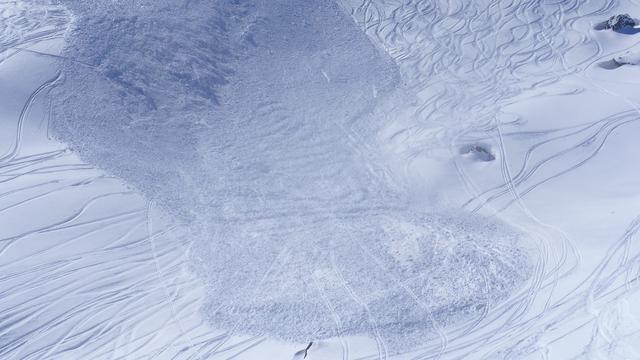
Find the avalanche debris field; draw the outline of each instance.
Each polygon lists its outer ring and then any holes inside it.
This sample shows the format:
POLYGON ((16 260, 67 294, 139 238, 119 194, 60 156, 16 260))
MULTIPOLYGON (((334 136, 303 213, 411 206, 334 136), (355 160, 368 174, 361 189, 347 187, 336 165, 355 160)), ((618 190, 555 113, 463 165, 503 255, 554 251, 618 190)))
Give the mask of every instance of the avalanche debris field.
POLYGON ((363 0, 104 0, 0 0, 0 359, 343 359, 640 359, 640 170, 637 159, 640 148, 640 19, 640 3, 633 0, 363 0))

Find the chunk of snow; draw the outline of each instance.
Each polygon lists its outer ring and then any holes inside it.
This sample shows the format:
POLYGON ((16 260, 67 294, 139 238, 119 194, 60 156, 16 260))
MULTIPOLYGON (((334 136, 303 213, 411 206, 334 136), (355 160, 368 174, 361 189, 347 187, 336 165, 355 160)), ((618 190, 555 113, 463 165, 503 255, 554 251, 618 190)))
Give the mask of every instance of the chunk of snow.
POLYGON ((627 51, 621 55, 614 57, 614 61, 619 64, 622 65, 635 65, 640 64, 640 51, 627 51))

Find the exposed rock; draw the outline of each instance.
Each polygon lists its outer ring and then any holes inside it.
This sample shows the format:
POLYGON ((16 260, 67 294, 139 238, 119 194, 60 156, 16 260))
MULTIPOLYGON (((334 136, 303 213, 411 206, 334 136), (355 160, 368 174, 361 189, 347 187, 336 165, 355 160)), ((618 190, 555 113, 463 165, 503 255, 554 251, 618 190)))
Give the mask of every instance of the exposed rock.
POLYGON ((611 29, 615 31, 619 31, 628 28, 633 28, 636 24, 636 20, 631 17, 630 15, 626 14, 619 14, 609 18, 606 23, 606 28, 611 29))

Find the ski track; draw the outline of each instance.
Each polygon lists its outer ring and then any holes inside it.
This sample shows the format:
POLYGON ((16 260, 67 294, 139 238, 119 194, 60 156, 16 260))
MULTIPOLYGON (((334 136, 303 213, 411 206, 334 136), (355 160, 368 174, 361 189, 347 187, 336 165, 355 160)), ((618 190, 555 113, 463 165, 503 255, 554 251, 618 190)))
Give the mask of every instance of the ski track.
MULTIPOLYGON (((418 117, 429 118, 424 127, 437 125, 440 116, 446 125, 431 132, 434 136, 423 137, 419 127, 404 130, 403 141, 420 141, 406 146, 409 160, 417 154, 412 149, 422 151, 438 141, 440 132, 453 131, 451 147, 454 154, 459 144, 497 138, 529 136, 536 139, 512 172, 512 164, 506 164, 507 153, 503 141, 499 142, 504 184, 482 190, 467 178, 461 165, 456 166, 472 195, 464 207, 475 213, 490 205, 501 211, 516 204, 527 212, 522 197, 550 180, 564 175, 585 164, 599 153, 614 130, 636 121, 640 115, 636 108, 600 120, 566 129, 552 129, 535 134, 528 134, 512 131, 504 134, 499 120, 500 108, 508 106, 519 93, 556 82, 564 77, 582 72, 593 63, 605 56, 599 44, 575 25, 583 17, 606 17, 616 8, 613 1, 591 2, 587 10, 582 9, 588 2, 576 1, 548 4, 532 1, 493 1, 487 5, 461 1, 436 2, 418 1, 412 2, 372 0, 368 1, 342 1, 343 6, 374 41, 392 56, 403 70, 406 81, 419 92, 430 94, 414 110, 418 117), (573 48, 591 43, 593 51, 589 56, 568 60, 573 48), (539 47, 517 46, 528 37, 540 37, 539 47), (481 49, 476 56, 470 56, 463 50, 465 41, 481 49), (485 27, 473 28, 473 23, 482 20, 485 27), (463 118, 473 113, 475 121, 463 118), (503 42, 498 41, 501 35, 507 36, 503 42), (525 69, 532 62, 536 65, 531 69, 525 69), (491 7, 498 7, 499 11, 491 12, 491 7)), ((595 282, 606 288, 633 268, 633 262, 628 262, 632 234, 627 233, 622 240, 626 245, 625 261, 611 265, 609 258, 602 261, 611 272, 604 281, 597 281, 593 274, 576 288, 568 291, 557 287, 558 282, 571 274, 581 261, 579 251, 562 231, 542 223, 530 213, 531 220, 539 227, 528 229, 531 234, 537 234, 539 259, 530 287, 497 307, 474 323, 468 332, 459 332, 460 340, 450 334, 446 354, 453 358, 491 358, 496 357, 517 358, 540 349, 535 344, 524 341, 555 327, 561 320, 584 311, 586 297, 605 304, 621 292, 621 288, 604 290, 596 295, 591 292, 595 282), (536 297, 547 298, 543 309, 535 310, 528 308, 536 297)), ((414 359, 439 358, 435 345, 414 359)))
MULTIPOLYGON (((15 134, 11 147, 0 159, 0 218, 17 211, 49 211, 61 195, 78 201, 74 209, 60 208, 55 221, 30 229, 0 229, 0 356, 4 359, 104 358, 109 359, 163 358, 186 359, 235 359, 264 343, 265 337, 237 338, 230 333, 203 331, 201 327, 184 328, 180 320, 199 305, 182 291, 194 287, 192 279, 184 276, 183 263, 188 242, 179 236, 180 228, 164 224, 158 229, 151 225, 152 211, 146 201, 119 181, 84 163, 64 147, 33 154, 23 140, 26 131, 39 121, 30 111, 36 104, 46 102, 47 93, 60 79, 59 73, 30 94, 14 126, 15 134), (178 332, 162 333, 167 327, 178 327, 178 332), (116 201, 131 208, 113 207, 116 201)), ((422 96, 411 109, 422 122, 386 140, 407 142, 407 164, 419 153, 442 143, 454 152, 459 143, 498 138, 503 183, 487 189, 478 189, 460 164, 458 169, 471 194, 464 208, 475 213, 491 208, 501 212, 515 205, 527 212, 525 196, 545 183, 585 165, 601 151, 614 130, 636 121, 640 115, 637 110, 620 112, 591 123, 531 133, 505 130, 499 120, 500 109, 512 103, 518 94, 580 72, 605 55, 599 45, 575 25, 584 17, 606 17, 615 9, 615 1, 589 2, 578 0, 552 4, 535 1, 492 1, 479 5, 469 1, 402 1, 368 0, 363 2, 344 0, 340 4, 349 11, 358 25, 399 64, 408 89, 422 96), (519 160, 509 159, 505 139, 525 136, 535 139, 519 160), (593 53, 570 61, 574 47, 593 44, 593 53), (442 125, 435 132, 427 131, 433 124, 442 125)), ((369 357, 349 357, 349 339, 339 339, 341 359, 517 358, 541 349, 534 338, 550 330, 558 341, 577 328, 594 327, 593 349, 601 349, 596 337, 610 331, 606 314, 568 328, 562 325, 582 312, 616 301, 636 287, 640 251, 631 246, 640 228, 640 217, 634 220, 589 276, 571 290, 557 286, 580 262, 580 252, 560 230, 542 223, 529 212, 533 225, 523 225, 537 242, 538 259, 528 285, 502 303, 494 304, 477 318, 449 329, 437 329, 439 338, 407 353, 390 353, 366 305, 341 274, 340 266, 333 258, 332 269, 347 294, 367 311, 377 349, 369 357), (535 299, 545 299, 542 307, 533 305, 535 299)), ((70 16, 63 8, 13 1, 0 3, 0 65, 35 44, 64 36, 70 16)), ((385 171, 371 163, 372 144, 362 138, 356 125, 337 124, 376 182, 387 182, 385 171)), ((288 110, 273 102, 259 107, 255 117, 285 118, 288 110)), ((340 329, 340 316, 323 293, 321 279, 315 279, 318 290, 340 329)), ((284 130, 273 123, 264 129, 264 144, 284 130)), ((304 162, 323 161, 321 153, 305 153, 304 162)), ((376 262, 376 257, 360 244, 363 253, 376 262)), ((320 149, 331 144, 316 144, 320 149)))
MULTIPOLYGON (((0 285, 0 359, 140 359, 155 358, 190 359, 234 359, 263 342, 264 338, 232 339, 222 348, 215 350, 226 338, 222 332, 202 331, 203 325, 191 323, 178 331, 166 331, 198 311, 199 304, 182 289, 194 288, 193 280, 185 276, 183 263, 186 244, 181 239, 178 228, 162 222, 158 229, 150 226, 151 213, 143 199, 119 180, 83 163, 69 150, 54 142, 50 142, 50 149, 42 152, 25 142, 25 135, 46 140, 48 127, 33 110, 36 106, 46 108, 48 91, 60 81, 60 72, 29 94, 17 119, 3 119, 3 129, 14 129, 13 141, 8 150, 0 156, 0 218, 4 219, 0 228, 0 285), (13 212, 42 219, 58 219, 52 222, 35 221, 36 228, 7 227, 4 221, 12 218, 13 212), (62 196, 75 202, 75 208, 56 207, 62 196), (174 308, 170 313, 166 312, 167 302, 174 308), (45 215, 55 210, 56 216, 45 215)), ((63 37, 71 17, 63 7, 18 1, 2 1, 0 5, 0 65, 22 53, 31 53, 61 61, 68 59, 29 49, 33 45, 63 37)))

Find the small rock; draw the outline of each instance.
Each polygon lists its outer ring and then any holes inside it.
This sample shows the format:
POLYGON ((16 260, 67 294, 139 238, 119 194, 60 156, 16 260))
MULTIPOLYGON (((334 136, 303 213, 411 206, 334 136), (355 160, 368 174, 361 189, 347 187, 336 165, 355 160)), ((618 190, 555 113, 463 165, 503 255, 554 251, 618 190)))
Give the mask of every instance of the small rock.
POLYGON ((635 27, 636 23, 635 19, 631 18, 629 14, 621 14, 610 17, 605 24, 607 29, 611 29, 615 31, 619 31, 626 28, 631 28, 635 27))

